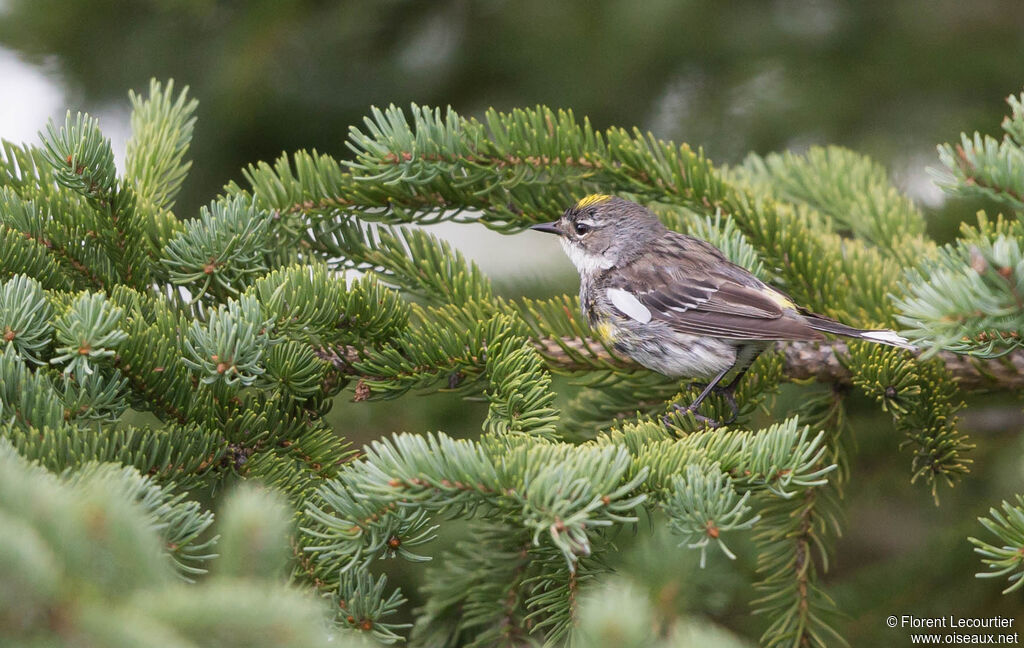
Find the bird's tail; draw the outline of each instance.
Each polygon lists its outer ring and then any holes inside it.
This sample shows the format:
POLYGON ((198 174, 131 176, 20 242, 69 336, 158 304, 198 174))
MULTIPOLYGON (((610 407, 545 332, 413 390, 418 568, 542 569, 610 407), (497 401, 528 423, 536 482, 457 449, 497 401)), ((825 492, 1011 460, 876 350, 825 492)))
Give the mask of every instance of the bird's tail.
POLYGON ((860 339, 914 351, 918 350, 909 341, 891 330, 884 329, 880 330, 865 330, 854 328, 821 316, 805 314, 803 319, 811 328, 818 331, 860 339))

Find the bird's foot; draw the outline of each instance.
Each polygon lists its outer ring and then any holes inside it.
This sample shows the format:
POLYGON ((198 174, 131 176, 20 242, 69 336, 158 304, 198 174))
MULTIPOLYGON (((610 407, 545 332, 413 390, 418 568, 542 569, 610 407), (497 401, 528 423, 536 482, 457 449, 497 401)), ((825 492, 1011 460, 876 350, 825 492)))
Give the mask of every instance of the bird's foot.
POLYGON ((731 417, 724 422, 725 426, 732 423, 738 418, 739 408, 735 396, 740 380, 745 374, 747 370, 743 369, 728 385, 724 386, 717 384, 711 389, 714 393, 722 395, 729 405, 731 412, 731 417))
MULTIPOLYGON (((672 407, 678 415, 685 416, 690 415, 697 421, 704 424, 706 428, 714 429, 729 425, 736 421, 739 412, 739 408, 734 395, 742 373, 727 386, 719 386, 716 382, 708 390, 708 386, 696 383, 692 386, 703 387, 702 394, 692 403, 686 407, 673 403, 672 407), (730 417, 722 422, 702 415, 696 412, 709 391, 723 396, 729 405, 731 412, 730 417)), ((672 415, 666 414, 662 419, 665 426, 672 432, 672 415)))
MULTIPOLYGON (((735 414, 727 421, 723 423, 709 417, 702 415, 696 412, 700 404, 692 404, 686 407, 673 403, 671 406, 676 413, 683 417, 690 415, 697 421, 704 424, 706 428, 715 429, 727 425, 735 420, 735 414)), ((663 423, 670 432, 672 432, 672 414, 667 414, 662 419, 663 423)))
POLYGON ((739 408, 735 398, 735 393, 736 389, 735 384, 729 386, 721 389, 716 389, 717 392, 723 395, 730 407, 731 415, 728 419, 723 422, 724 425, 729 425, 736 421, 739 412, 739 408))

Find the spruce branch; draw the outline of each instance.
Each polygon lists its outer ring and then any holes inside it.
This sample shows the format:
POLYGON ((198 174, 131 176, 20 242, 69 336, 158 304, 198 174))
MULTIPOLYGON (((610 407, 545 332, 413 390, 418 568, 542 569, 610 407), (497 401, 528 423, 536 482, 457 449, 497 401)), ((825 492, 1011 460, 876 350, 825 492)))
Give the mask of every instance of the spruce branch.
POLYGON ((822 537, 827 534, 829 519, 819 514, 818 507, 823 490, 819 487, 807 489, 802 495, 790 500, 774 499, 761 508, 762 521, 755 538, 760 546, 758 569, 763 578, 756 587, 765 594, 753 602, 755 612, 770 615, 770 623, 761 640, 771 646, 805 645, 819 648, 846 643, 833 627, 831 620, 836 614, 834 602, 818 583, 818 562, 826 558, 822 537))
MULTIPOLYGON (((783 358, 783 378, 797 382, 809 379, 841 386, 851 386, 852 372, 840 359, 850 352, 846 341, 835 340, 826 342, 798 342, 784 343, 777 346, 783 358)), ((945 366, 951 377, 964 390, 1016 391, 1024 387, 1024 353, 1017 351, 992 359, 971 358, 949 352, 938 352, 935 357, 945 366)), ((537 338, 532 343, 545 358, 551 371, 572 374, 611 368, 641 372, 645 370, 636 363, 609 350, 599 341, 586 337, 537 338)))
POLYGON ((451 244, 421 230, 364 224, 357 220, 343 217, 333 221, 323 219, 311 236, 316 246, 329 256, 334 266, 372 272, 410 293, 424 297, 439 305, 461 305, 470 301, 487 302, 493 297, 491 283, 474 262, 467 261, 460 251, 454 249, 451 244))
POLYGON ((374 344, 393 339, 407 327, 410 310, 408 303, 393 290, 386 288, 374 275, 369 273, 354 281, 349 282, 329 271, 325 264, 315 264, 310 266, 296 265, 279 268, 255 280, 247 293, 257 296, 265 312, 272 315, 275 333, 291 340, 304 342, 319 347, 348 343, 358 344, 359 351, 366 344, 374 344))
POLYGON ((43 243, 26 237, 19 231, 0 224, 0 244, 5 252, 0 261, 0 277, 9 278, 20 275, 42 277, 48 288, 68 288, 67 276, 60 273, 59 265, 43 243))
POLYGON ((221 467, 232 470, 244 477, 256 479, 279 490, 288 496, 293 505, 300 505, 306 502, 323 482, 336 476, 340 466, 351 460, 353 452, 348 443, 338 437, 335 431, 326 426, 313 424, 309 419, 288 418, 285 423, 269 418, 274 412, 260 412, 255 416, 237 416, 230 420, 233 440, 227 444, 221 467), (241 433, 257 424, 262 430, 257 441, 240 442, 241 433))
POLYGON ((400 108, 373 109, 362 129, 352 128, 349 143, 357 158, 346 164, 315 153, 299 152, 292 161, 281 157, 274 166, 264 164, 248 169, 255 196, 287 213, 302 212, 317 214, 336 209, 359 213, 372 221, 429 223, 444 220, 481 223, 497 231, 516 232, 543 218, 556 215, 581 194, 603 187, 653 197, 668 194, 688 205, 705 206, 718 202, 726 191, 702 153, 623 128, 597 132, 585 120, 581 125, 570 111, 556 111, 543 107, 501 113, 490 109, 482 121, 462 118, 454 111, 412 106, 408 116, 400 108))
POLYGON ((752 508, 747 503, 751 494, 750 490, 740 496, 731 483, 731 479, 715 464, 704 466, 697 464, 689 464, 683 473, 673 476, 670 493, 663 506, 668 516, 670 526, 688 547, 700 549, 700 567, 705 567, 707 546, 713 541, 728 558, 735 559, 735 555, 728 548, 720 536, 722 532, 750 529, 761 517, 748 515, 752 508))
POLYGON ((164 247, 162 261, 172 282, 187 287, 192 293, 192 299, 200 299, 209 295, 219 301, 238 294, 253 279, 267 271, 262 259, 271 250, 270 216, 241 196, 221 202, 217 200, 201 210, 199 219, 188 222, 164 247))
POLYGON ((164 300, 147 293, 139 292, 124 286, 118 286, 112 291, 111 300, 126 312, 124 328, 129 338, 119 349, 113 364, 129 379, 135 398, 133 406, 139 409, 152 411, 160 418, 182 424, 188 423, 194 415, 209 408, 209 393, 195 388, 198 382, 183 361, 180 341, 182 332, 188 329, 190 322, 183 313, 164 300))
POLYGON ((1005 133, 1001 140, 975 132, 972 136, 962 132, 959 145, 943 144, 938 147, 939 158, 945 169, 935 173, 938 183, 947 191, 955 195, 970 196, 983 196, 1000 202, 1018 214, 1024 211, 1024 183, 1021 179, 1021 173, 1024 168, 1024 94, 1008 96, 1007 101, 1011 109, 1011 114, 1003 119, 1001 126, 1005 133))
POLYGON ((53 168, 47 161, 47 154, 43 149, 0 139, 0 186, 11 189, 15 194, 26 198, 25 194, 40 192, 48 194, 55 193, 58 189, 53 186, 51 173, 53 168))
POLYGON ((1006 133, 1019 145, 1024 146, 1024 94, 1008 96, 1006 100, 1011 109, 1011 114, 1003 119, 1001 126, 1006 133))
POLYGON ((45 151, 44 158, 53 168, 56 181, 84 198, 95 226, 89 237, 81 236, 73 243, 80 246, 85 238, 95 238, 116 270, 117 282, 140 287, 148 286, 152 272, 150 261, 152 250, 140 212, 136 208, 137 198, 132 188, 117 178, 110 141, 103 137, 96 120, 80 112, 73 121, 68 111, 64 127, 58 129, 51 120, 40 134, 45 151))
MULTIPOLYGON (((300 150, 291 155, 283 154, 272 164, 263 161, 250 165, 242 171, 254 195, 263 207, 287 217, 305 212, 314 213, 328 213, 350 206, 351 202, 346 196, 354 190, 351 177, 337 160, 331 156, 313 151, 300 150)), ((247 193, 233 181, 226 187, 230 195, 247 193)))
POLYGON ((424 589, 427 601, 419 614, 410 637, 410 645, 427 647, 442 646, 446 647, 486 648, 496 645, 519 645, 528 640, 528 630, 524 620, 526 613, 525 600, 530 592, 523 581, 536 571, 537 566, 530 552, 532 545, 528 532, 498 521, 473 521, 468 533, 441 557, 440 564, 427 566, 424 589))
POLYGON ((175 197, 186 177, 192 162, 185 160, 196 120, 194 114, 198 104, 197 100, 188 98, 188 86, 175 96, 173 79, 163 84, 152 78, 147 97, 129 91, 129 98, 132 105, 131 122, 132 135, 127 144, 125 162, 126 176, 133 185, 140 202, 140 208, 147 212, 153 223, 153 242, 156 248, 162 247, 161 241, 176 228, 171 220, 162 217, 173 208, 175 197))
POLYGON ((25 238, 39 242, 46 239, 46 218, 41 218, 37 210, 37 203, 32 199, 22 198, 12 187, 0 186, 0 221, 12 228, 21 232, 25 238))
POLYGON ((51 364, 64 365, 63 371, 65 375, 73 375, 80 382, 95 371, 101 362, 114 356, 117 349, 129 336, 120 327, 123 311, 109 302, 104 293, 83 293, 74 302, 69 310, 55 324, 57 347, 55 356, 49 360, 51 364))
POLYGON ((632 463, 626 451, 613 446, 577 448, 563 444, 528 444, 490 447, 479 443, 455 440, 442 434, 422 436, 400 434, 390 440, 374 442, 367 449, 365 457, 347 466, 339 480, 329 482, 317 492, 324 505, 310 507, 307 512, 320 526, 305 530, 320 541, 308 548, 330 564, 349 567, 373 559, 393 536, 405 547, 412 530, 418 534, 425 524, 412 513, 418 511, 468 514, 484 506, 514 516, 523 528, 531 531, 534 544, 549 543, 556 548, 571 570, 580 556, 590 555, 590 530, 634 520, 630 512, 646 498, 633 492, 646 476, 645 468, 627 479, 626 474, 632 463))
POLYGON ((820 574, 828 571, 831 553, 840 534, 842 511, 839 500, 849 473, 848 458, 843 446, 848 431, 845 421, 843 401, 836 390, 817 398, 806 401, 797 409, 800 420, 823 432, 823 452, 819 457, 820 467, 836 467, 828 475, 828 481, 815 484, 796 497, 781 499, 761 497, 763 518, 754 535, 758 550, 758 572, 761 578, 754 586, 764 594, 753 603, 755 613, 769 614, 773 621, 762 636, 762 641, 770 645, 828 645, 845 642, 835 628, 836 606, 820 584, 820 574))
POLYGON ((4 349, 0 350, 0 422, 28 431, 48 427, 56 429, 61 427, 64 421, 64 402, 47 374, 38 371, 32 372, 18 353, 12 342, 8 342, 4 349))
POLYGON ((972 136, 961 134, 960 143, 955 145, 945 144, 938 147, 939 157, 947 173, 936 173, 936 179, 942 188, 951 193, 964 196, 981 196, 998 201, 1017 213, 1024 210, 1024 184, 1021 180, 1021 172, 1024 167, 1024 153, 1019 142, 1012 140, 1007 136, 1000 140, 975 132, 972 136))
POLYGON ((16 596, 3 595, 0 628, 5 638, 16 643, 159 646, 213 643, 227 647, 300 646, 349 645, 345 638, 329 636, 324 606, 309 594, 276 583, 214 577, 198 585, 182 583, 166 553, 176 551, 167 542, 186 541, 177 557, 191 567, 205 550, 193 535, 211 519, 197 505, 152 484, 129 469, 101 464, 62 479, 24 461, 5 440, 0 441, 0 545, 0 592, 17 592, 16 596))
POLYGON ((973 446, 956 427, 955 412, 963 406, 957 389, 940 363, 926 360, 916 361, 910 367, 896 350, 860 342, 852 342, 847 360, 854 370, 854 384, 881 403, 892 415, 897 427, 908 436, 903 445, 914 446, 911 482, 922 479, 930 486, 934 497, 938 498, 937 485, 941 480, 951 486, 968 471, 971 460, 964 456, 973 446))
POLYGON ((596 443, 601 445, 622 442, 631 445, 630 438, 643 439, 635 451, 635 470, 650 472, 644 483, 656 492, 664 494, 671 488, 673 477, 683 473, 687 465, 697 459, 718 463, 722 472, 728 474, 740 489, 765 490, 786 499, 807 488, 826 484, 828 475, 836 466, 822 463, 826 450, 823 432, 813 434, 807 426, 800 426, 797 418, 793 417, 762 430, 718 430, 693 433, 680 440, 667 439, 655 422, 631 424, 597 438, 596 443))
POLYGON ((385 597, 384 592, 387 585, 387 578, 383 574, 376 581, 364 571, 351 571, 342 573, 336 597, 337 605, 342 611, 341 613, 349 627, 356 631, 368 634, 378 641, 387 644, 396 643, 404 638, 395 631, 411 627, 409 623, 394 623, 386 621, 386 617, 395 614, 406 601, 399 591, 395 590, 385 597))
POLYGON ((571 635, 571 631, 578 625, 579 599, 590 582, 610 572, 597 556, 605 555, 612 545, 606 541, 603 534, 597 532, 594 536, 596 549, 593 555, 581 557, 574 567, 560 559, 556 549, 547 546, 533 547, 530 552, 530 557, 537 565, 535 572, 524 579, 523 585, 530 593, 524 602, 528 612, 523 621, 533 633, 544 636, 544 648, 553 648, 564 645, 571 635))
POLYGON ((908 289, 905 297, 895 300, 901 312, 899 319, 907 328, 908 338, 927 347, 929 354, 942 349, 984 358, 996 357, 1024 349, 1024 240, 1024 224, 1018 222, 1011 224, 1001 219, 992 224, 982 215, 977 228, 964 226, 958 244, 944 247, 936 260, 909 274, 907 278, 908 289))
POLYGON ((243 296, 237 300, 230 300, 226 306, 218 308, 209 314, 206 327, 195 320, 183 342, 185 355, 181 360, 188 368, 197 373, 200 381, 206 384, 222 383, 230 388, 236 385, 250 386, 266 370, 260 361, 269 343, 268 321, 264 316, 257 300, 250 296, 243 296))
POLYGON ((310 346, 289 341, 271 347, 265 359, 266 372, 263 376, 264 385, 282 395, 287 401, 301 403, 320 393, 328 368, 327 363, 317 357, 310 346))
MULTIPOLYGON (((830 468, 818 468, 823 455, 822 436, 811 437, 793 421, 758 434, 733 432, 693 435, 679 442, 648 442, 639 446, 635 458, 626 453, 614 435, 584 447, 529 443, 496 437, 486 443, 458 441, 442 436, 399 435, 389 442, 371 444, 365 457, 347 467, 336 480, 316 494, 321 503, 306 511, 314 524, 305 528, 307 547, 323 567, 316 573, 334 574, 339 569, 363 569, 374 556, 386 554, 388 547, 403 547, 426 538, 424 512, 467 515, 492 511, 515 517, 539 556, 546 555, 541 573, 527 580, 540 589, 526 601, 541 628, 547 629, 550 642, 568 630, 579 567, 601 539, 600 528, 636 519, 629 513, 646 500, 646 490, 661 494, 680 464, 684 468, 689 461, 718 461, 745 489, 766 490, 791 499, 797 491, 822 484, 830 468)), ((640 435, 642 426, 616 434, 640 435)))
POLYGON ((45 133, 40 133, 46 152, 46 158, 56 171, 55 178, 58 183, 97 202, 112 202, 117 189, 116 167, 109 139, 103 136, 96 120, 80 112, 73 119, 69 110, 66 115, 64 127, 58 128, 51 119, 46 126, 45 133))
POLYGON ((179 575, 190 583, 193 576, 203 575, 207 571, 202 565, 214 558, 215 554, 210 553, 217 540, 217 536, 203 540, 199 538, 213 522, 213 513, 204 510, 197 502, 186 500, 184 494, 176 494, 169 488, 157 484, 149 477, 140 475, 134 467, 120 467, 113 464, 89 463, 65 476, 65 482, 72 487, 85 487, 89 481, 117 482, 116 489, 121 495, 139 503, 145 511, 150 524, 162 537, 164 551, 172 561, 179 575))
POLYGON ((130 466, 162 483, 173 482, 180 490, 188 490, 205 482, 204 478, 220 461, 226 449, 226 443, 217 431, 204 430, 196 426, 160 428, 125 426, 112 430, 95 427, 74 427, 68 424, 59 424, 55 427, 34 425, 31 429, 15 426, 0 427, 0 432, 22 456, 55 472, 76 468, 90 462, 108 462, 130 466))
POLYGON ((865 156, 837 147, 813 147, 803 154, 786 153, 764 156, 750 155, 734 173, 739 181, 754 186, 759 194, 768 194, 789 202, 806 204, 835 222, 839 227, 880 247, 906 265, 914 265, 933 252, 935 246, 924 238, 925 222, 922 212, 909 199, 892 186, 883 167, 865 156))
MULTIPOLYGON (((651 475, 646 483, 655 489, 654 499, 671 497, 681 475, 698 467, 716 466, 717 473, 726 475, 739 493, 756 496, 761 503, 757 537, 760 546, 759 565, 764 577, 760 586, 768 592, 756 609, 771 613, 773 622, 762 639, 772 645, 816 641, 818 645, 827 645, 821 635, 837 636, 827 620, 834 607, 817 586, 815 572, 808 570, 809 551, 812 546, 824 557, 823 534, 834 525, 834 517, 817 509, 816 505, 837 466, 829 463, 829 456, 836 453, 824 431, 811 437, 808 427, 799 428, 797 418, 756 433, 728 430, 691 434, 678 441, 666 440, 662 429, 654 423, 627 426, 598 438, 597 443, 621 443, 633 449, 637 464, 651 467, 651 475)), ((711 539, 703 513, 689 530, 711 539)), ((711 506, 712 499, 693 504, 693 508, 711 506)))
POLYGON ((88 275, 88 270, 79 264, 70 262, 66 255, 58 253, 50 236, 48 224, 54 222, 40 214, 41 205, 34 200, 21 198, 11 187, 0 187, 0 237, 2 237, 4 254, 0 262, 0 276, 16 276, 20 274, 33 277, 42 282, 48 288, 69 289, 73 284, 67 275, 83 271, 88 275))
POLYGON ((1004 500, 1001 505, 1001 509, 990 508, 989 517, 979 517, 979 522, 1002 542, 1001 546, 972 537, 967 538, 975 547, 975 552, 979 554, 988 571, 975 574, 980 578, 994 578, 1007 576, 1010 584, 1002 593, 1007 594, 1024 587, 1024 497, 1016 495, 1016 504, 1011 504, 1004 500))
POLYGON ((65 419, 72 421, 100 421, 114 424, 129 406, 127 386, 128 382, 116 368, 104 375, 97 372, 83 376, 71 375, 63 375, 59 385, 60 395, 65 404, 65 419))
POLYGON ((352 366, 355 372, 364 377, 363 385, 369 389, 365 397, 393 398, 412 390, 422 390, 439 386, 463 393, 478 393, 487 386, 483 383, 491 347, 518 346, 515 341, 523 327, 515 318, 502 314, 494 314, 492 305, 473 302, 461 308, 453 306, 425 309, 414 305, 413 311, 418 322, 382 348, 368 350, 363 358, 352 366))
POLYGON ((14 194, 8 187, 0 190, 0 229, 5 241, 5 255, 0 258, 0 269, 7 275, 23 274, 35 277, 50 289, 87 288, 101 288, 118 282, 116 270, 103 245, 96 245, 95 241, 105 226, 98 215, 81 200, 54 200, 43 197, 27 200, 14 194))
POLYGON ((5 343, 11 343, 18 355, 28 361, 38 365, 46 364, 45 360, 40 357, 52 343, 52 306, 38 281, 25 275, 16 275, 0 285, 0 335, 5 343))

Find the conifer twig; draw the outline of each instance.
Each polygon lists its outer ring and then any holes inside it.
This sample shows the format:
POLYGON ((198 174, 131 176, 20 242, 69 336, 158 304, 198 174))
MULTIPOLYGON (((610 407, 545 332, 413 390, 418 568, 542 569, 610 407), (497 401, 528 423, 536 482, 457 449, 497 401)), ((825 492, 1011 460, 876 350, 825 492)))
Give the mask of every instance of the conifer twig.
MULTIPOLYGON (((981 359, 944 351, 937 354, 955 380, 965 389, 986 389, 1009 391, 1024 388, 1024 352, 1017 351, 996 359, 981 359)), ((843 341, 823 342, 794 342, 778 345, 784 356, 783 374, 790 380, 813 380, 844 385, 851 385, 851 371, 840 362, 840 357, 848 351, 843 341)), ((561 338, 560 344, 550 339, 535 341, 535 345, 553 370, 568 372, 592 368, 579 363, 565 352, 561 344, 623 368, 641 368, 637 364, 626 358, 612 354, 600 342, 587 338, 561 338)))

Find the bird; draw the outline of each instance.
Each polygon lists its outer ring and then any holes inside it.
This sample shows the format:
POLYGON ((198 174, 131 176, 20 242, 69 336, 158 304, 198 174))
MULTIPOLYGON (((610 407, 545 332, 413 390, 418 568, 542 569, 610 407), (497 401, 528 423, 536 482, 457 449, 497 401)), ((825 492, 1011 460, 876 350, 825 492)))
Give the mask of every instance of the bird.
POLYGON ((815 313, 797 304, 785 293, 764 283, 746 269, 729 261, 719 248, 706 241, 668 229, 649 209, 635 202, 607 194, 590 194, 576 201, 557 221, 532 225, 533 230, 557 235, 564 250, 580 275, 580 311, 603 342, 645 367, 671 378, 708 380, 703 390, 688 407, 673 403, 672 408, 712 427, 731 424, 738 417, 735 389, 753 361, 776 341, 803 341, 824 340, 827 333, 915 351, 913 344, 890 329, 859 329, 815 313), (730 406, 732 417, 722 423, 698 413, 702 402, 713 392, 722 394, 730 406), (722 387, 724 378, 734 370, 739 373, 722 387))

